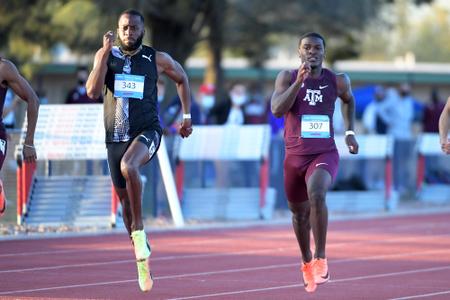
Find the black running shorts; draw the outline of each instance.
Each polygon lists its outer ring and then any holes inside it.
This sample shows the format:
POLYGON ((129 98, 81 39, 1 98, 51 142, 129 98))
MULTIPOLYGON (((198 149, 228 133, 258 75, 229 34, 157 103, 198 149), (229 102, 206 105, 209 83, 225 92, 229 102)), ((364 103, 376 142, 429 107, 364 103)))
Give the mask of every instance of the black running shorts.
POLYGON ((151 160, 156 153, 160 145, 161 140, 161 136, 157 131, 153 130, 142 132, 142 133, 132 140, 124 142, 116 142, 106 143, 108 163, 111 175, 111 178, 115 187, 120 188, 126 188, 126 182, 121 172, 120 167, 121 160, 128 148, 134 140, 136 140, 146 145, 149 151, 148 161, 147 162, 151 160))

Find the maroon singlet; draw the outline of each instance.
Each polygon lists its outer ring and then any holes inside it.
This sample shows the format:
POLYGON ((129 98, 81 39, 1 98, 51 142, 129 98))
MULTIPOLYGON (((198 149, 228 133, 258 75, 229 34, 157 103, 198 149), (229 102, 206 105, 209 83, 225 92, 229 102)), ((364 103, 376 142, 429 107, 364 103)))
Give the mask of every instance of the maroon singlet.
MULTIPOLYGON (((285 128, 284 135, 286 151, 287 154, 304 155, 317 154, 336 150, 336 146, 334 141, 333 120, 334 107, 337 96, 337 90, 336 75, 330 70, 323 68, 320 78, 312 78, 310 77, 305 79, 293 105, 289 111, 285 115, 285 128), (301 122, 303 115, 317 115, 328 116, 329 122, 329 136, 325 138, 306 138, 301 136, 301 122)), ((295 81, 298 70, 292 71, 291 84, 295 81)))

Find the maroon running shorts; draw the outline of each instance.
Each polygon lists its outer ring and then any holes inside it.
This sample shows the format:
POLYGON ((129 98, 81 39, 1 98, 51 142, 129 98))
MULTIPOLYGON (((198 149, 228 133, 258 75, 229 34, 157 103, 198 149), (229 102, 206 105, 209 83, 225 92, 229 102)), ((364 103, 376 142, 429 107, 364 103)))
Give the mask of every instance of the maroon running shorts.
POLYGON ((284 182, 286 195, 289 202, 296 203, 306 201, 308 200, 307 187, 307 183, 309 178, 317 168, 322 168, 329 172, 334 183, 338 168, 339 158, 337 150, 318 154, 306 155, 286 154, 284 162, 284 182))

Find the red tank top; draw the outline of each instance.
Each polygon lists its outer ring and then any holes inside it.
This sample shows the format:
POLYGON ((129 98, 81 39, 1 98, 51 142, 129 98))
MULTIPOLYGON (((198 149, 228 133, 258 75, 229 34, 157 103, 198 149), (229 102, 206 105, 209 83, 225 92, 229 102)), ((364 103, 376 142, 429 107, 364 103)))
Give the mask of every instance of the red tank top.
MULTIPOLYGON (((337 90, 336 75, 330 70, 323 68, 320 78, 308 78, 304 81, 300 90, 292 107, 285 115, 285 127, 284 134, 286 153, 298 155, 305 155, 322 153, 337 150, 334 139, 333 122, 334 105, 337 98, 337 90)), ((291 84, 295 81, 298 70, 292 71, 291 84)))

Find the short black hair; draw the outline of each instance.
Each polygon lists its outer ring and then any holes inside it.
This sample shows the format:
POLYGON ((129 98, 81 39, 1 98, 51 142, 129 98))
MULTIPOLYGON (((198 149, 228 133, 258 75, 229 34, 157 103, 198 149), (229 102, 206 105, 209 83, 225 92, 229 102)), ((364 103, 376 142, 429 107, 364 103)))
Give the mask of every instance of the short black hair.
POLYGON ((310 37, 318 38, 322 40, 325 49, 326 44, 325 40, 323 36, 316 32, 309 32, 304 34, 300 37, 298 45, 300 46, 301 43, 303 39, 310 37))
POLYGON ((142 14, 138 11, 134 9, 128 9, 124 11, 119 15, 119 20, 121 16, 125 15, 138 16, 143 24, 144 22, 144 18, 142 14))

